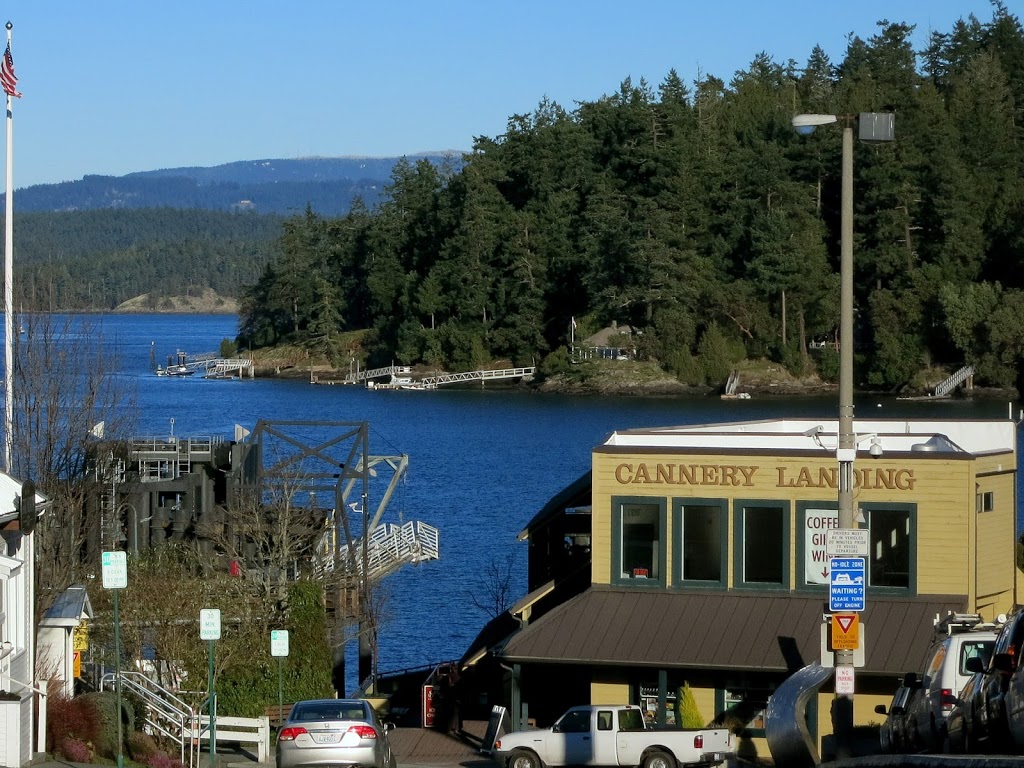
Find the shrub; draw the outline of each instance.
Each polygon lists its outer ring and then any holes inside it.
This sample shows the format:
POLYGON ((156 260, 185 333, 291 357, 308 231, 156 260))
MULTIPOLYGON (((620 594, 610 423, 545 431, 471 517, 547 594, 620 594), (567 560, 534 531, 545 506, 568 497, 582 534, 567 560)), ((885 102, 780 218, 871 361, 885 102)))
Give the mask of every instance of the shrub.
MULTIPOLYGON (((104 691, 95 693, 86 694, 77 698, 93 707, 97 715, 98 725, 98 731, 93 741, 97 755, 108 758, 114 758, 118 754, 117 733, 118 718, 117 699, 116 693, 111 691, 104 691)), ((129 701, 122 698, 121 716, 122 720, 122 733, 130 733, 134 731, 134 712, 129 701)))
POLYGON ((183 764, 178 760, 169 756, 166 752, 158 752, 146 759, 144 764, 153 768, 183 768, 183 764))
POLYGON ((70 762, 88 763, 93 760, 93 751, 90 744, 79 739, 69 737, 65 737, 59 743, 56 751, 65 759, 70 762))
POLYGON ((687 682, 682 687, 678 689, 675 705, 676 709, 676 723, 682 728, 700 728, 704 726, 705 722, 701 716, 691 688, 687 682))
POLYGON ((839 378, 839 355, 837 350, 830 346, 822 348, 818 356, 817 363, 817 369, 819 377, 825 381, 833 383, 837 382, 839 378))
POLYGON ((572 367, 569 351, 564 347, 558 347, 545 357, 542 360, 539 367, 539 373, 545 377, 553 376, 559 374, 566 374, 570 372, 572 367))
POLYGON ((220 342, 219 353, 220 357, 225 358, 232 358, 236 356, 238 351, 238 345, 233 339, 225 338, 220 342))
POLYGON ((99 714, 91 701, 87 697, 69 698, 62 695, 49 697, 47 707, 47 737, 51 750, 62 751, 64 742, 75 741, 85 744, 95 744, 99 736, 101 727, 99 714))
POLYGON ((697 350, 697 354, 704 372, 705 383, 714 386, 724 384, 728 378, 735 362, 742 358, 742 353, 738 356, 722 332, 713 322, 706 330, 700 340, 697 350))
POLYGON ((137 762, 145 763, 147 759, 159 753, 159 748, 154 738, 145 732, 135 731, 128 735, 126 742, 127 751, 132 759, 137 762))

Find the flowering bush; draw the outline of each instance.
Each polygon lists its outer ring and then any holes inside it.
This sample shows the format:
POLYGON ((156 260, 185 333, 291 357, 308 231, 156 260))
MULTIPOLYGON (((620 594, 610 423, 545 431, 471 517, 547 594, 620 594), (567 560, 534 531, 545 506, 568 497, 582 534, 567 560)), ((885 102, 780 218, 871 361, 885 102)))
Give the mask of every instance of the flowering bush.
POLYGON ((67 737, 60 741, 57 750, 64 758, 70 762, 88 763, 92 761, 93 757, 93 752, 92 745, 75 738, 67 737))
POLYGON ((149 756, 144 760, 145 764, 151 768, 183 768, 182 764, 179 760, 172 758, 164 752, 161 751, 149 756))

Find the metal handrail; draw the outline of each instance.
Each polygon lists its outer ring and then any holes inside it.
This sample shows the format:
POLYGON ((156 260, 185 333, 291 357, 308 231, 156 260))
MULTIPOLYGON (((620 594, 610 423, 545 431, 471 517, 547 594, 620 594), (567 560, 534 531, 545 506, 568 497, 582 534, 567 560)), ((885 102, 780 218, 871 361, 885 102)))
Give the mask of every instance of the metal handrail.
MULTIPOLYGON (((192 745, 198 741, 192 738, 193 726, 196 716, 193 708, 175 694, 140 672, 121 671, 121 688, 129 690, 140 696, 146 705, 146 724, 163 736, 177 743, 180 749, 180 761, 191 768, 196 765, 192 745), (187 746, 188 762, 185 761, 187 746)), ((116 673, 105 673, 100 680, 100 689, 106 684, 116 685, 116 673)))

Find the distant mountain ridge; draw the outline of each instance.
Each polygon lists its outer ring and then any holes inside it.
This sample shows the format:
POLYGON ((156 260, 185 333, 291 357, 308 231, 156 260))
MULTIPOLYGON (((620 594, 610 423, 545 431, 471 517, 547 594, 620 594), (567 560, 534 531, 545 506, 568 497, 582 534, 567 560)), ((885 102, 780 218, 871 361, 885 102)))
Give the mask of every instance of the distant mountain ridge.
MULTIPOLYGON (((399 158, 345 157, 311 157, 294 159, 264 159, 234 162, 210 167, 183 167, 134 172, 123 176, 88 175, 79 180, 25 187, 15 191, 15 210, 22 212, 59 212, 104 209, 147 208, 174 208, 220 210, 239 210, 290 215, 301 212, 308 206, 321 215, 335 216, 347 213, 357 196, 371 207, 378 202, 399 158)), ((436 165, 448 164, 457 169, 461 164, 461 155, 453 150, 404 156, 412 164, 423 158, 436 165)))

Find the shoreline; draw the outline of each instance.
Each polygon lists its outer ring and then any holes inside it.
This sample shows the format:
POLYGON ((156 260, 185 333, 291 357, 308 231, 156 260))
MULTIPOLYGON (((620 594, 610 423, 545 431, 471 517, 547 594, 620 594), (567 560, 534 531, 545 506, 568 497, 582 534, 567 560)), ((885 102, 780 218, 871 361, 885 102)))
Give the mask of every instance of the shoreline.
MULTIPOLYGON (((502 389, 537 393, 598 397, 607 396, 622 397, 747 399, 742 397, 725 398, 718 387, 686 385, 662 371, 658 376, 645 369, 644 375, 629 375, 621 367, 604 376, 602 371, 574 381, 563 373, 549 376, 538 381, 506 383, 488 383, 488 389, 502 389)), ((801 379, 785 376, 776 377, 760 375, 742 383, 739 389, 753 399, 834 396, 838 391, 838 385, 812 377, 801 379)), ((282 362, 274 365, 270 360, 256 360, 255 377, 310 381, 314 376, 318 385, 340 385, 347 371, 326 366, 282 362)), ((974 399, 999 399, 1018 400, 1020 394, 1013 389, 975 387, 971 390, 958 390, 950 396, 934 397, 926 390, 905 390, 898 392, 856 389, 857 396, 874 396, 927 402, 947 400, 953 402, 974 399)), ((479 387, 479 381, 452 387, 479 387)), ((420 371, 420 376, 429 375, 420 371)))

